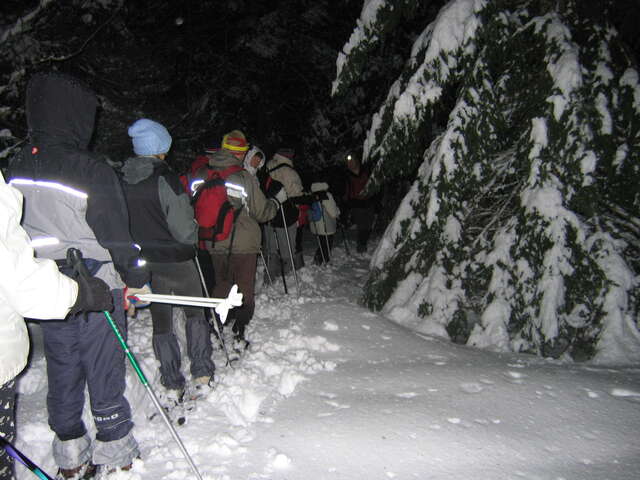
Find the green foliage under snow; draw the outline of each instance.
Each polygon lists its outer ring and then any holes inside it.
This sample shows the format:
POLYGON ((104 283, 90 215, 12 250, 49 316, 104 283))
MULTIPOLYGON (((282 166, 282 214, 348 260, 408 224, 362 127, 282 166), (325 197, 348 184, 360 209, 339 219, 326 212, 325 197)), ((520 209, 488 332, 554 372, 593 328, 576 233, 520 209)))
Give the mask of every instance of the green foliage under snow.
MULTIPOLYGON (((364 147, 365 160, 373 164, 373 186, 417 170, 417 177, 376 250, 364 299, 367 305, 417 329, 481 347, 610 362, 640 360, 640 334, 638 330, 640 226, 640 88, 634 62, 604 12, 588 11, 579 1, 551 2, 454 0, 446 4, 416 39, 408 62, 372 121, 364 147)), ((397 14, 387 1, 372 1, 364 8, 358 27, 339 62, 334 92, 348 92, 372 45, 381 40, 386 24, 397 25, 397 14)), ((401 2, 403 11, 410 11, 409 2, 401 2)))

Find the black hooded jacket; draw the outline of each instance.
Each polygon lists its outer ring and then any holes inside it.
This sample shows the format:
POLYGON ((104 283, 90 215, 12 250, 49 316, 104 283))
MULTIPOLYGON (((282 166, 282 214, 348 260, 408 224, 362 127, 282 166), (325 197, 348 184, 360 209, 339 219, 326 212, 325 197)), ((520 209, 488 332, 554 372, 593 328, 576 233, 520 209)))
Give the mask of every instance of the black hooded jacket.
MULTIPOLYGON (((146 270, 138 266, 139 251, 135 246, 129 231, 129 220, 126 202, 116 173, 105 161, 87 150, 93 131, 98 101, 94 93, 72 77, 58 73, 40 73, 33 76, 27 88, 26 111, 29 130, 29 142, 11 163, 9 173, 11 179, 26 178, 41 181, 56 182, 87 193, 86 206, 86 222, 100 245, 107 249, 120 276, 127 286, 140 287, 149 280, 146 270)), ((37 210, 46 214, 48 205, 38 203, 37 210)), ((62 212, 50 212, 57 215, 62 212)))

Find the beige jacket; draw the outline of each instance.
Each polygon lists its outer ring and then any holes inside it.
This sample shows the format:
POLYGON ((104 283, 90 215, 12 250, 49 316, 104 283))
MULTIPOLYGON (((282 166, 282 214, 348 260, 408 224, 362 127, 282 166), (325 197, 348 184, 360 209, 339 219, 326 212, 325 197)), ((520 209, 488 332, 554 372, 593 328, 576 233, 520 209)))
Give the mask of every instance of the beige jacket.
POLYGON ((296 170, 294 169, 292 160, 276 153, 271 160, 267 163, 267 170, 272 179, 282 183, 288 197, 296 197, 303 194, 303 186, 302 181, 296 170), (284 164, 288 166, 279 167, 284 164))
MULTIPOLYGON (((226 239, 215 243, 207 242, 208 250, 214 254, 228 254, 231 245, 231 252, 240 254, 259 253, 262 241, 261 229, 259 224, 269 221, 275 216, 279 209, 277 201, 266 198, 259 186, 257 179, 244 169, 229 176, 226 181, 243 187, 247 195, 244 201, 244 205, 235 223, 235 232, 226 239), (233 245, 230 244, 233 236, 233 245)), ((213 169, 224 170, 234 165, 242 166, 242 162, 226 150, 222 149, 211 154, 209 164, 213 169)), ((229 198, 236 209, 241 204, 235 199, 229 198)))

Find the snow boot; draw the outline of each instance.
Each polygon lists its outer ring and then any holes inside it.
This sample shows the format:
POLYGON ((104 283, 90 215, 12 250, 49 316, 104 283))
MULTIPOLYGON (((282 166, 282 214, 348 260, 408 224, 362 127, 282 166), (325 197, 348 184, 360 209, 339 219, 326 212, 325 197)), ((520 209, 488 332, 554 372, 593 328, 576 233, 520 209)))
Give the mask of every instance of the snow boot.
POLYGON ((207 396, 214 388, 214 376, 212 375, 210 376, 204 376, 198 377, 193 380, 193 386, 189 394, 189 400, 196 400, 207 396))
POLYGON ((88 461, 79 466, 74 468, 69 469, 59 468, 56 476, 56 480, 86 480, 94 478, 97 472, 97 466, 88 461))

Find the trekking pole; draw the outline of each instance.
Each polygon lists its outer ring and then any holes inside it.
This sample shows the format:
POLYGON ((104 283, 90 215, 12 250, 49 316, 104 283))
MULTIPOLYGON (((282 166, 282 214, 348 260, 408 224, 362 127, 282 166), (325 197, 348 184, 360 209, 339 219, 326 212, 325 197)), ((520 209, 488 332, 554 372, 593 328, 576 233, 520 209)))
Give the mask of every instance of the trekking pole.
MULTIPOLYGON (((124 352, 128 358, 140 381, 151 398, 154 405, 160 414, 170 431, 173 438, 178 445, 180 449, 196 477, 200 480, 204 480, 201 475, 174 427, 171 423, 166 412, 162 407, 148 381, 116 324, 108 311, 104 310, 103 313, 117 338, 124 352)), ((71 248, 67 250, 67 263, 72 266, 79 275, 88 278, 90 275, 83 261, 81 252, 75 248, 71 248)))
POLYGON ((340 221, 337 222, 340 228, 342 235, 345 248, 345 250, 348 256, 350 256, 350 252, 348 247, 348 243, 344 227, 340 221))
POLYGON ((289 293, 288 292, 285 275, 284 268, 285 267, 281 252, 280 244, 277 233, 275 227, 272 227, 274 234, 275 239, 280 263, 281 272, 284 288, 285 295, 289 293))
POLYGON ((287 240, 287 244, 290 256, 292 269, 294 277, 296 283, 296 287, 297 295, 300 296, 300 290, 299 283, 294 261, 293 252, 286 222, 286 219, 283 206, 280 203, 280 211, 282 216, 283 222, 283 226, 287 240))
POLYGON ((322 247, 321 241, 320 238, 321 235, 320 234, 316 234, 316 236, 320 253, 323 264, 324 265, 326 261, 322 247))
MULTIPOLYGON (((210 311, 212 318, 212 322, 211 324, 218 338, 219 343, 223 350, 226 358, 227 364, 225 365, 230 365, 230 361, 228 351, 223 337, 222 332, 218 324, 217 317, 213 307, 211 306, 210 311)), ((197 253, 196 252, 195 262, 203 289, 207 298, 210 298, 203 272, 198 258, 197 253)))
POLYGON ((274 284, 273 283, 268 267, 267 263, 264 256, 262 249, 261 248, 259 252, 262 260, 263 265, 268 279, 270 285, 274 284))
POLYGON ((8 455, 12 457, 26 467, 38 477, 43 480, 53 480, 53 478, 51 477, 41 469, 27 457, 4 438, 5 437, 0 436, 0 445, 6 451, 8 455))
POLYGON ((327 250, 327 263, 329 263, 331 259, 331 254, 330 250, 329 237, 325 215, 324 208, 322 204, 322 199, 319 203, 321 211, 322 219, 324 227, 325 234, 324 237, 327 250))

